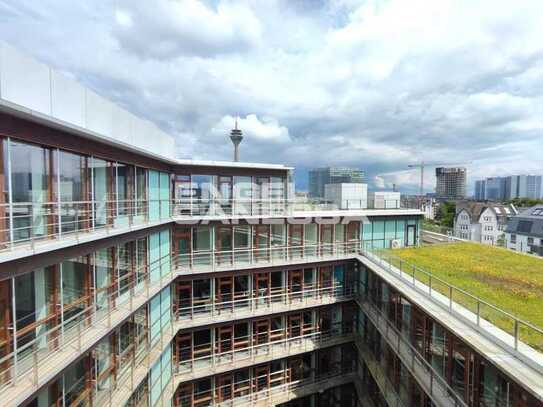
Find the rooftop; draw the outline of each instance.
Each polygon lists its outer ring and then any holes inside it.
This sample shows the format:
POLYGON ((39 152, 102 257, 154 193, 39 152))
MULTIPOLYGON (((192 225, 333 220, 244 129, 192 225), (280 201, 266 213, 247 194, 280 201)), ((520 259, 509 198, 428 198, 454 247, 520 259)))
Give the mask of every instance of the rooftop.
POLYGON ((510 219, 507 226, 506 232, 527 235, 537 237, 543 237, 543 205, 537 205, 523 211, 518 215, 510 219))
MULTIPOLYGON (((468 242, 446 244, 393 250, 394 254, 402 259, 463 290, 517 317, 538 327, 543 327, 543 260, 504 249, 468 242)), ((487 310, 482 316, 505 330, 510 331, 509 322, 502 318, 496 313, 487 310)), ((529 331, 520 333, 523 341, 542 350, 541 336, 533 335, 529 331)), ((454 298, 458 302, 468 302, 465 306, 470 306, 468 299, 454 298)), ((439 289, 439 285, 433 288, 439 289)))

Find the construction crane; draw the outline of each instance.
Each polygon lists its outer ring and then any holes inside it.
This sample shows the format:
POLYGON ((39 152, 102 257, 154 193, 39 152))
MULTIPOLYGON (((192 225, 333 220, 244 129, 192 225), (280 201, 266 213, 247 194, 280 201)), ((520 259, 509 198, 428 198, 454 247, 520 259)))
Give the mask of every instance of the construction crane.
POLYGON ((430 166, 434 167, 437 166, 456 166, 469 164, 472 162, 458 163, 437 163, 433 162, 427 163, 422 161, 417 164, 408 165, 408 168, 420 168, 420 205, 422 209, 423 196, 424 194, 424 168, 430 166))

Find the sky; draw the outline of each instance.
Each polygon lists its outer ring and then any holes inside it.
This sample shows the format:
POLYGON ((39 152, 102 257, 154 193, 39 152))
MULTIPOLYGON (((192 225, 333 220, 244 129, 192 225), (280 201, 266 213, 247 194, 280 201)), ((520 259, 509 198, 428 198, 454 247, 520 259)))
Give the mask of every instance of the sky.
MULTIPOLYGON (((77 80, 134 113, 151 120, 176 138, 179 158, 232 160, 232 149, 228 134, 237 116, 245 137, 240 152, 242 161, 280 163, 297 167, 297 187, 304 190, 308 168, 322 166, 354 166, 365 170, 370 188, 390 188, 394 182, 404 192, 417 192, 420 174, 406 166, 422 161, 467 166, 470 186, 482 177, 515 174, 543 174, 543 0, 367 0, 245 0, 238 1, 170 0, 0 0, 0 38, 77 80)), ((435 185, 432 166, 425 173, 425 191, 432 192, 435 185)))

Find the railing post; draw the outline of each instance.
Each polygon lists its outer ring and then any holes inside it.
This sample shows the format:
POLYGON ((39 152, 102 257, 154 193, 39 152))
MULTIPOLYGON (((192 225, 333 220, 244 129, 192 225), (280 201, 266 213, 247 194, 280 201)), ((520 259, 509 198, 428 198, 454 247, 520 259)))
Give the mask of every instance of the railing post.
POLYGON ((81 351, 81 323, 79 320, 77 323, 77 350, 80 351, 81 351))
POLYGON ((452 313, 453 296, 453 287, 451 286, 449 286, 449 308, 452 313))
POLYGON ((34 384, 37 388, 38 384, 38 380, 39 378, 38 371, 38 347, 36 343, 34 343, 33 348, 33 378, 34 384))
POLYGON ((518 350, 518 345, 519 337, 518 339, 519 333, 519 323, 518 319, 515 319, 514 322, 514 349, 517 350, 518 350))
POLYGON ((477 304, 477 326, 481 325, 480 324, 480 302, 478 299, 477 304))

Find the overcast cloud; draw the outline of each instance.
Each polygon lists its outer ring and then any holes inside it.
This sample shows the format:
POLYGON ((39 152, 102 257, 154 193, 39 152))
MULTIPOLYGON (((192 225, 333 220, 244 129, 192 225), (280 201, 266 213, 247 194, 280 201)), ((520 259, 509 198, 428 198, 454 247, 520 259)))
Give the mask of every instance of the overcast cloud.
MULTIPOLYGON (((243 161, 285 163, 302 169, 322 165, 354 165, 366 170, 374 187, 390 187, 394 181, 403 191, 415 191, 420 174, 405 167, 419 160, 457 163, 472 162, 468 166, 470 182, 485 176, 543 172, 543 0, 515 0, 394 0, 382 1, 322 0, 210 1, 188 0, 77 0, 0 0, 0 38, 75 78, 128 109, 151 120, 178 138, 178 154, 180 158, 231 159, 232 149, 227 134, 237 116, 246 137, 240 148, 243 161)), ((426 190, 432 191, 434 180, 429 170, 427 174, 426 190)))

